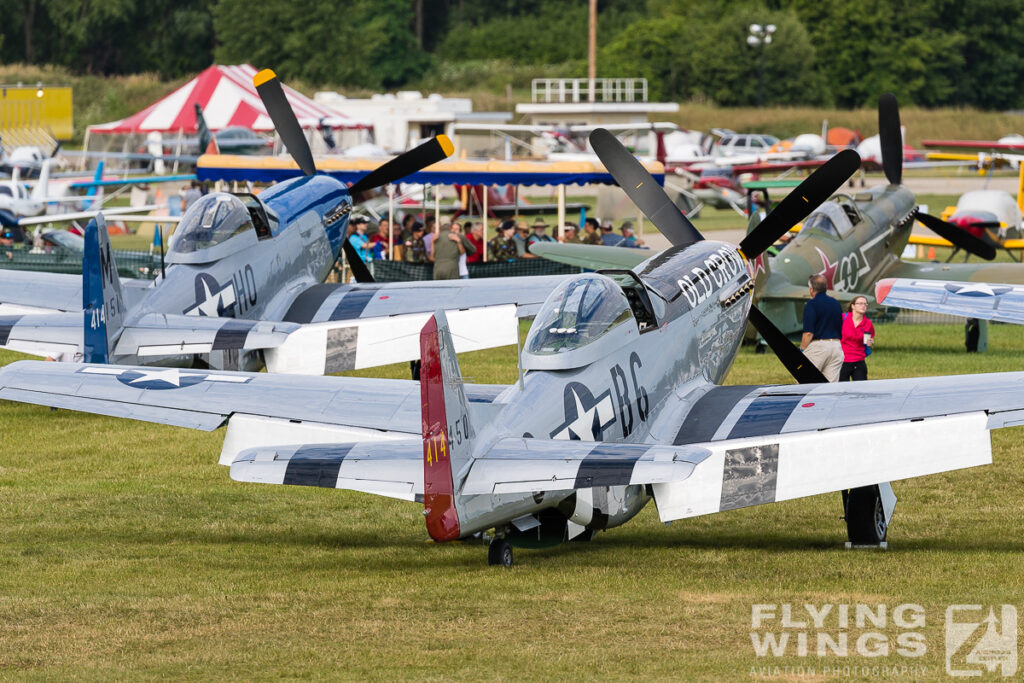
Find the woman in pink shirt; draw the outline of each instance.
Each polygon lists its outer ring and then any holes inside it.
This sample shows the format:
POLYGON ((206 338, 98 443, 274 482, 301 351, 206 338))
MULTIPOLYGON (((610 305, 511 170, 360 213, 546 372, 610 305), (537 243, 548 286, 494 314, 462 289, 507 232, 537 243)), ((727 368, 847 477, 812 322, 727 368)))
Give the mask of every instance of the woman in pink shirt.
POLYGON ((867 300, 865 296, 856 296, 849 305, 848 312, 843 316, 841 343, 844 355, 844 361, 840 372, 839 381, 852 381, 867 380, 867 371, 865 359, 873 345, 875 333, 873 324, 866 318, 867 300))

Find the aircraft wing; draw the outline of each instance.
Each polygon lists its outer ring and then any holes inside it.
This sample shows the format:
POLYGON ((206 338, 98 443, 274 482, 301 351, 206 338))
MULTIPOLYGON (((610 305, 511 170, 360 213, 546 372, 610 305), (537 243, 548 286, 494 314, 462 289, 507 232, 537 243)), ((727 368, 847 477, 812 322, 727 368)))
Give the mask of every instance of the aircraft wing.
POLYGON ((877 282, 876 297, 879 303, 896 307, 1019 324, 1024 324, 1024 287, 1011 285, 974 282, 960 282, 932 280, 895 279, 891 278, 877 282))
MULTIPOLYGON (((0 269, 0 315, 74 311, 82 311, 82 285, 83 279, 81 275, 32 271, 23 271, 0 269)), ((145 295, 146 291, 153 286, 153 281, 131 278, 120 278, 126 305, 132 306, 145 295)))
MULTIPOLYGON (((241 435, 233 436, 230 428, 225 448, 236 449, 237 439, 246 434, 264 443, 280 442, 280 434, 311 424, 326 428, 350 428, 347 441, 357 434, 368 439, 380 437, 382 432, 421 434, 420 383, 412 381, 346 377, 317 377, 128 366, 20 361, 0 368, 0 399, 212 431, 230 419, 246 425, 241 435)), ((468 401, 489 404, 505 387, 495 385, 466 385, 468 401)))
POLYGON ((356 284, 320 284, 309 287, 297 296, 284 317, 285 322, 306 323, 358 320, 416 313, 433 312, 443 303, 445 310, 458 310, 506 304, 515 305, 517 317, 528 317, 535 314, 552 290, 566 279, 565 275, 489 278, 470 280, 443 280, 356 284))
POLYGON ((118 221, 150 222, 163 223, 176 223, 180 221, 180 217, 149 215, 145 212, 163 208, 159 204, 139 207, 130 207, 108 208, 58 214, 46 214, 34 217, 23 217, 18 219, 17 224, 21 226, 35 225, 66 221, 91 219, 102 213, 105 217, 118 221))
POLYGON ((886 278, 903 278, 917 280, 932 280, 984 282, 994 282, 1012 284, 1024 284, 1024 266, 1018 263, 1001 262, 995 263, 943 263, 898 261, 883 273, 886 278))
POLYGON ((9 312, 82 311, 82 285, 83 279, 81 275, 40 272, 32 271, 0 270, 0 314, 9 312))
POLYGON ((608 269, 632 269, 652 256, 654 252, 648 250, 609 246, 539 242, 531 247, 531 252, 552 261, 593 270, 608 269))

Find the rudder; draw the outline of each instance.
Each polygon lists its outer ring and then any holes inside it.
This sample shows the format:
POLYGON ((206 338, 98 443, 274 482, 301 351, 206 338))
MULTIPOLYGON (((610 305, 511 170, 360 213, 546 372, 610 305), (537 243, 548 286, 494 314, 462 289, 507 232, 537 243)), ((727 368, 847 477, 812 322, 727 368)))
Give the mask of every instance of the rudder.
POLYGON ((125 311, 120 281, 104 217, 100 213, 86 225, 84 240, 83 273, 84 361, 91 363, 107 363, 123 327, 125 311))
POLYGON ((429 535, 436 541, 454 540, 461 536, 457 490, 466 475, 472 456, 472 444, 475 436, 462 383, 461 375, 446 317, 442 310, 438 310, 423 327, 420 336, 421 358, 421 405, 424 458, 424 499, 426 523, 429 535))

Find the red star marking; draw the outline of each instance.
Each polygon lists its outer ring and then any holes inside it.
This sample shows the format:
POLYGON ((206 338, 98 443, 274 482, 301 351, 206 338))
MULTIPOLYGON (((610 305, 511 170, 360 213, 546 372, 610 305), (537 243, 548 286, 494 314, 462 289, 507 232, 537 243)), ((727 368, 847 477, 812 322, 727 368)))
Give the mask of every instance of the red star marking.
POLYGON ((764 260, 764 253, 760 254, 750 262, 752 272, 751 273, 751 278, 756 281, 758 274, 762 272, 767 272, 764 260))
POLYGON ((815 247, 824 264, 824 269, 817 274, 825 278, 828 290, 834 289, 834 280, 835 272, 839 264, 838 260, 834 264, 829 262, 825 253, 820 250, 820 248, 815 247))

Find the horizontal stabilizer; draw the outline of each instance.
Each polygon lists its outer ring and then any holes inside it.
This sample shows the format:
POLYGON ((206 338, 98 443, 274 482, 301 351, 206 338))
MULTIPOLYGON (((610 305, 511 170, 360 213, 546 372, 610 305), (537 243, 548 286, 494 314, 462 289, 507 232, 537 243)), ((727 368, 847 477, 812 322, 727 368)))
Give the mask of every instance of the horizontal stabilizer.
POLYGON ((411 501, 423 498, 422 439, 409 439, 355 443, 310 444, 255 448, 242 451, 231 465, 230 476, 237 481, 277 484, 313 486, 353 490, 411 501))
MULTIPOLYGON (((298 374, 327 374, 420 359, 420 331, 433 312, 308 324, 289 335, 287 341, 276 348, 268 350, 265 356, 268 372, 298 374)), ((451 311, 447 314, 456 353, 516 344, 518 336, 517 306, 507 304, 451 311)))
POLYGON ((879 302, 887 306, 1018 324, 1024 324, 1024 286, 977 282, 901 279, 890 278, 876 284, 876 297, 879 302))
POLYGON ((712 454, 707 448, 691 446, 658 446, 654 445, 516 438, 500 439, 487 453, 475 459, 460 493, 464 495, 484 495, 568 490, 600 486, 641 485, 686 480, 696 465, 712 454))
POLYGON ((988 432, 989 417, 981 411, 957 415, 816 431, 720 441, 701 444, 712 453, 685 480, 654 484, 652 488, 661 520, 667 521, 943 472, 991 463, 991 444, 988 432))
POLYGON ((285 342, 289 334, 299 329, 300 325, 292 323, 266 322, 230 318, 149 313, 125 328, 118 342, 115 355, 119 356, 134 355, 141 357, 207 353, 220 350, 252 350, 272 348, 285 342))

